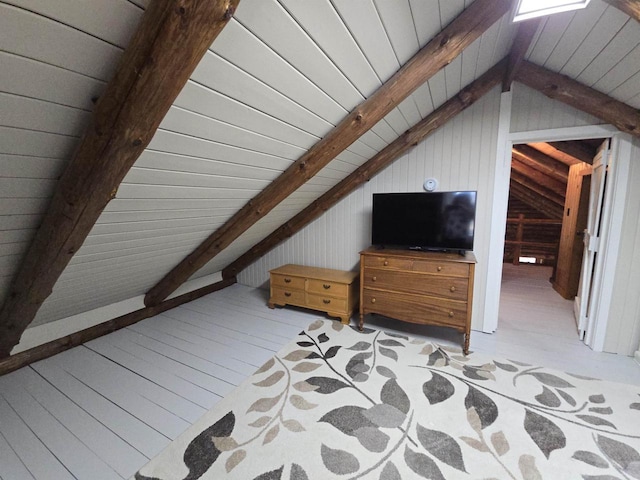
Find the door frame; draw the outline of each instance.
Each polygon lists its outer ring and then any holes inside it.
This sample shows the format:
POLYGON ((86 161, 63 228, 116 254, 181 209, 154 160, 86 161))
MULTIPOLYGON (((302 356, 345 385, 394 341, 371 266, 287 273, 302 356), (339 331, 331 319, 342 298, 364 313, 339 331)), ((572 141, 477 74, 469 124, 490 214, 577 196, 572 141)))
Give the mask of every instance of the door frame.
POLYGON ((600 292, 594 310, 597 319, 586 343, 595 351, 602 351, 604 344, 617 260, 617 251, 621 233, 631 153, 631 137, 611 125, 591 125, 518 132, 509 132, 511 116, 512 96, 511 92, 504 92, 501 96, 492 205, 493 209, 490 231, 490 244, 488 260, 487 290, 484 313, 483 332, 493 333, 498 325, 498 313, 501 290, 502 268, 511 164, 511 151, 513 144, 547 141, 561 141, 597 138, 612 138, 611 147, 613 158, 605 201, 606 208, 603 214, 602 249, 597 262, 598 278, 594 279, 600 292))

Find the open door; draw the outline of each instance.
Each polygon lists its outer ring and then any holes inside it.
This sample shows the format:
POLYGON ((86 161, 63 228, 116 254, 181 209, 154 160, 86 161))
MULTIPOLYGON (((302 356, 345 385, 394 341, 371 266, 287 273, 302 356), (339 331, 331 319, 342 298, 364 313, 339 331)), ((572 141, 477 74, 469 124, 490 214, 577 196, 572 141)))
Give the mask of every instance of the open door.
POLYGON ((600 233, 600 226, 605 195, 607 169, 610 159, 609 138, 601 145, 593 162, 592 169, 589 203, 589 210, 587 226, 583 236, 584 248, 580 281, 576 298, 574 312, 576 316, 580 338, 583 339, 588 328, 592 288, 593 284, 594 268, 599 247, 600 233))

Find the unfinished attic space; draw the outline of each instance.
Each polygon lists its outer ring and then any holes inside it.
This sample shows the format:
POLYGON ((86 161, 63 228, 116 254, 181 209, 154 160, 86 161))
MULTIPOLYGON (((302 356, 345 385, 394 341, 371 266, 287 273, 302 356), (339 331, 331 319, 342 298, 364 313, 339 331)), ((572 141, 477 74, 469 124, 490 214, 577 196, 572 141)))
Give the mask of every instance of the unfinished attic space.
POLYGON ((532 0, 0 0, 0 480, 189 479, 637 478, 640 455, 640 97, 640 6, 637 0, 562 1, 546 10, 532 0))

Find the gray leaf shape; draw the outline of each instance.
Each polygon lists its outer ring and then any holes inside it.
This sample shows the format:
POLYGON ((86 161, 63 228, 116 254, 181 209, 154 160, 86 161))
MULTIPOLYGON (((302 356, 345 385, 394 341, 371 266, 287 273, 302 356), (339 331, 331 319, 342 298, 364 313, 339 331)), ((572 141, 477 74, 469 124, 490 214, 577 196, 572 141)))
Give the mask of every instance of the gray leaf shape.
POLYGON ((518 368, 513 365, 502 363, 495 361, 494 360, 494 364, 501 369, 510 372, 518 372, 518 368))
POLYGON ((557 393, 570 405, 575 407, 576 406, 576 402, 574 398, 566 392, 562 390, 556 389, 557 393))
POLYGON ((397 378, 397 377, 393 371, 388 368, 384 366, 376 366, 376 371, 381 375, 385 377, 394 379, 397 378))
POLYGON ((580 450, 573 454, 572 458, 588 464, 595 467, 600 468, 608 468, 609 464, 603 458, 596 454, 588 451, 580 450))
POLYGON ((274 373, 265 379, 261 381, 254 383, 253 385, 261 387, 267 387, 272 386, 280 380, 286 374, 281 370, 274 373))
POLYGON ((318 387, 315 391, 321 394, 330 394, 336 391, 341 389, 350 387, 351 386, 340 380, 328 377, 310 377, 305 381, 309 384, 318 387))
POLYGON ((309 480, 309 478, 304 469, 299 465, 295 463, 293 463, 291 467, 290 476, 290 480, 309 480))
POLYGON ((379 346, 379 351, 382 355, 392 359, 396 361, 398 360, 398 355, 395 351, 385 347, 379 346))
POLYGON ((403 480, 397 468, 393 462, 389 461, 384 467, 381 473, 379 480, 403 480))
POLYGON ((395 347, 393 346, 400 347, 404 347, 404 344, 396 340, 388 339, 378 340, 378 344, 388 347, 395 347))
POLYGON ((370 348, 371 347, 371 343, 362 341, 360 341, 351 347, 347 348, 347 350, 358 351, 364 351, 370 348))
POLYGON ((576 417, 590 424, 598 426, 605 426, 610 427, 617 430, 614 424, 602 418, 591 415, 576 415, 576 417))
POLYGON ((272 471, 266 472, 254 478, 254 480, 281 480, 284 467, 285 466, 283 466, 278 469, 272 471))
POLYGON ((640 403, 632 403, 629 408, 632 409, 636 410, 640 410, 640 403))
POLYGON ((406 415, 409 411, 411 404, 409 398, 402 388, 399 385, 395 379, 389 379, 382 388, 380 396, 381 396, 381 401, 386 404, 394 407, 406 415))
POLYGON ((275 363, 275 361, 273 357, 272 357, 259 368, 255 373, 256 374, 264 373, 265 372, 269 370, 275 363))
POLYGON ((467 410, 474 407, 481 421, 481 428, 483 429, 494 423, 498 416, 498 409, 495 403, 489 397, 470 385, 467 396, 465 398, 465 406, 467 410))
POLYGON ((441 363, 446 366, 447 364, 448 366, 448 360, 446 356, 444 355, 440 349, 436 349, 434 352, 429 355, 429 359, 426 365, 433 366, 437 364, 440 365, 441 363))
POLYGON ((332 346, 327 350, 324 357, 329 359, 334 357, 337 353, 341 347, 342 346, 332 346))
POLYGON ((320 343, 324 343, 328 341, 329 339, 329 337, 324 333, 323 333, 318 336, 318 340, 320 343))
POLYGON ((433 372, 431 379, 423 384, 423 392, 431 405, 433 405, 444 401, 451 397, 455 392, 455 388, 451 382, 440 374, 433 372))
POLYGON ((609 475, 583 475, 582 479, 587 480, 620 480, 620 478, 618 477, 613 476, 609 475))
POLYGON ((600 394, 596 394, 598 395, 593 395, 589 396, 589 401, 592 403, 601 404, 605 402, 605 398, 604 395, 600 394))
POLYGON ((624 471, 633 463, 640 462, 640 454, 632 447, 620 441, 608 438, 601 435, 597 435, 596 442, 601 450, 609 460, 620 466, 624 471))
POLYGON ((401 426, 404 422, 406 418, 406 415, 393 406, 386 404, 378 404, 380 405, 375 405, 362 414, 378 427, 389 428, 395 428, 401 426))
POLYGON ((558 388, 573 388, 573 385, 567 381, 555 375, 543 372, 532 372, 528 374, 534 377, 542 383, 548 386, 558 388))
POLYGON ((405 447, 404 456, 405 461, 411 470, 425 479, 436 480, 445 480, 445 479, 437 465, 431 458, 421 453, 414 452, 407 447, 405 447))
POLYGON ((371 352, 363 352, 355 355, 349 360, 345 368, 348 375, 353 379, 359 374, 369 372, 370 367, 363 362, 368 359, 374 354, 371 352))
POLYGON ((358 440, 362 446, 371 452, 380 453, 386 449, 390 438, 387 434, 374 427, 366 427, 353 431, 354 435, 358 440))
POLYGON ((535 461, 535 456, 524 454, 519 457, 518 465, 523 477, 523 480, 543 480, 542 476, 536 466, 535 461))
POLYGON ((464 462, 461 449, 458 443, 450 436, 444 432, 428 429, 418 424, 417 427, 417 435, 419 441, 426 451, 441 461, 458 470, 466 473, 464 462))
POLYGON ((235 426, 235 417, 232 411, 231 411, 215 423, 207 428, 195 437, 188 445, 183 455, 183 461, 189 472, 188 478, 199 478, 210 468, 220 455, 220 450, 216 448, 212 440, 213 436, 221 438, 230 436, 235 426))
POLYGON ((552 451, 566 447, 566 438, 561 429, 548 419, 538 414, 526 409, 524 424, 524 428, 534 442, 548 459, 552 451))
POLYGON ((354 437, 354 431, 362 428, 371 427, 376 428, 376 425, 374 424, 364 415, 365 409, 361 407, 350 405, 345 405, 330 411, 320 418, 319 422, 323 422, 328 423, 343 433, 354 437))
POLYGON ((561 400, 550 389, 543 385, 543 392, 535 396, 536 400, 543 405, 550 407, 554 407, 555 408, 561 406, 561 400))
POLYGON ((401 334, 390 332, 385 332, 385 335, 391 337, 403 339, 407 341, 409 341, 409 338, 406 336, 401 334))
POLYGON ((261 412, 267 412, 276 405, 282 396, 282 393, 281 393, 275 397, 266 398, 261 398, 255 401, 249 408, 246 413, 254 411, 261 412))
POLYGON ((323 444, 321 446, 321 458, 326 468, 333 473, 337 475, 345 475, 359 471, 360 465, 356 457, 347 451, 337 449, 333 449, 323 444))
POLYGON ((613 411, 611 407, 592 407, 588 409, 591 412, 603 415, 609 415, 613 414, 613 411))

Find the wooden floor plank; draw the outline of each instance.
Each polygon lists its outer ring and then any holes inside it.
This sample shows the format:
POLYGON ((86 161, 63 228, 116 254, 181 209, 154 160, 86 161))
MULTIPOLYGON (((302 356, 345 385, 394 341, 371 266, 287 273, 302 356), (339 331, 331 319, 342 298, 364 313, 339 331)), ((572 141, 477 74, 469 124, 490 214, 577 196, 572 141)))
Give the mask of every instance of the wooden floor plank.
POLYGON ((36 400, 44 408, 59 422, 63 425, 98 457, 113 468, 119 475, 125 478, 135 466, 145 462, 146 457, 138 452, 73 402, 33 369, 20 369, 12 379, 30 393, 36 400))
POLYGON ((34 480, 34 478, 29 471, 20 458, 6 440, 0 431, 0 479, 5 480, 34 480))
POLYGON ((79 380, 60 367, 50 358, 33 365, 33 368, 67 396, 71 401, 79 406, 90 415, 95 418, 107 428, 147 458, 151 458, 156 455, 169 444, 170 438, 157 431, 79 380))

